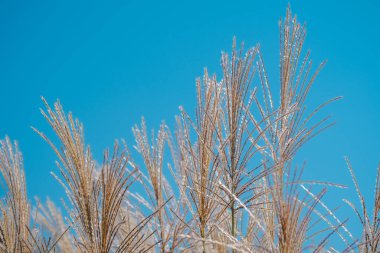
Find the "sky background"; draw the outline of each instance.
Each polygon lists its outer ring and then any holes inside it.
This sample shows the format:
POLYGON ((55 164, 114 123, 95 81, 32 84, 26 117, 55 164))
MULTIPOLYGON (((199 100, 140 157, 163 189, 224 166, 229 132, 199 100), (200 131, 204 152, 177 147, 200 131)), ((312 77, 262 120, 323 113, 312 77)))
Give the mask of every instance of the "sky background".
MULTIPOLYGON (((42 107, 41 94, 52 104, 59 97, 66 111, 71 111, 84 123, 86 140, 92 147, 96 158, 101 159, 103 150, 113 145, 115 139, 124 138, 131 147, 133 143, 131 127, 140 121, 141 116, 145 116, 149 127, 157 129, 162 119, 173 127, 174 115, 178 114, 178 106, 183 105, 187 111, 193 111, 195 106, 195 78, 203 74, 203 68, 207 66, 210 72, 220 73, 220 56, 222 51, 230 52, 233 36, 237 37, 238 42, 244 41, 247 48, 260 43, 272 87, 278 94, 279 76, 279 47, 278 20, 285 15, 288 1, 195 1, 19 1, 0 1, 0 137, 7 135, 19 141, 24 157, 29 196, 51 197, 56 200, 62 195, 61 188, 48 172, 57 171, 54 154, 47 144, 30 129, 34 126, 52 136, 51 131, 38 110, 42 107)), ((328 58, 328 63, 319 76, 311 92, 308 103, 312 106, 336 96, 344 96, 343 100, 337 102, 322 111, 321 116, 332 114, 336 125, 307 144, 298 155, 298 160, 307 161, 304 179, 315 179, 353 186, 343 156, 350 157, 364 195, 372 202, 372 197, 377 165, 380 160, 380 84, 380 49, 379 20, 380 2, 375 0, 349 1, 314 0, 310 1, 290 1, 291 7, 301 21, 307 23, 308 31, 305 48, 311 48, 312 56, 316 63, 328 58)), ((341 198, 357 199, 353 188, 346 190, 330 190, 325 201, 333 207, 342 205, 340 216, 342 220, 354 214, 342 202, 341 198)), ((349 227, 358 235, 355 219, 351 218, 349 227)))

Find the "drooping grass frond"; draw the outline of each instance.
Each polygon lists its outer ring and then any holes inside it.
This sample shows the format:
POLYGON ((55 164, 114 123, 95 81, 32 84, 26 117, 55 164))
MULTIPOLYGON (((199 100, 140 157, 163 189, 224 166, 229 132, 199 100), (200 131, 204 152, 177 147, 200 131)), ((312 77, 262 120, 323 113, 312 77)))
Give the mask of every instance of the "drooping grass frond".
POLYGON ((0 171, 4 184, 3 189, 6 194, 5 198, 2 200, 0 208, 1 213, 0 222, 0 248, 1 252, 13 253, 14 252, 30 252, 25 243, 31 238, 28 229, 30 222, 30 206, 27 199, 26 184, 23 165, 23 159, 16 142, 15 142, 13 146, 10 140, 7 136, 4 140, 0 141, 0 171))
POLYGON ((59 101, 54 104, 53 110, 43 98, 46 108, 46 112, 41 109, 42 114, 53 129, 62 144, 62 148, 58 147, 52 142, 41 132, 34 130, 46 141, 47 141, 55 152, 59 160, 58 166, 63 179, 64 187, 68 198, 74 209, 70 212, 71 221, 76 223, 74 227, 79 240, 75 243, 80 247, 82 252, 95 252, 96 247, 95 228, 97 213, 97 205, 95 168, 95 164, 89 147, 85 146, 83 130, 83 126, 79 121, 74 119, 70 112, 67 117, 59 101))
POLYGON ((301 63, 302 49, 306 35, 306 28, 297 22, 297 18, 292 16, 290 9, 288 8, 285 19, 280 22, 280 96, 277 110, 273 103, 261 55, 258 64, 264 92, 264 106, 259 107, 263 118, 274 112, 275 117, 268 121, 268 130, 263 139, 265 144, 268 161, 277 167, 276 172, 265 182, 270 182, 270 189, 269 205, 273 212, 274 217, 268 220, 274 225, 267 228, 273 230, 274 241, 278 241, 278 252, 301 252, 305 243, 307 230, 314 210, 321 196, 305 205, 306 200, 301 198, 298 188, 300 180, 295 170, 291 168, 291 164, 298 150, 309 140, 325 128, 332 125, 327 123, 328 117, 310 126, 314 115, 323 107, 336 99, 324 103, 309 114, 306 114, 306 107, 305 102, 312 85, 324 63, 322 63, 314 73, 311 72, 312 63, 308 52, 301 63))
MULTIPOLYGON (((184 110, 182 110, 181 121, 179 121, 177 139, 179 151, 177 155, 181 156, 177 160, 181 161, 180 166, 184 176, 185 181, 186 193, 190 201, 189 206, 194 226, 192 226, 192 233, 200 238, 208 239, 223 213, 225 208, 220 203, 225 201, 219 188, 218 183, 221 173, 219 168, 220 164, 220 151, 216 145, 217 126, 219 123, 221 112, 220 104, 221 90, 220 84, 216 81, 216 77, 210 77, 206 70, 202 81, 197 79, 197 103, 196 116, 194 122, 184 110), (195 142, 192 141, 191 133, 195 135, 195 142)), ((200 247, 206 252, 206 240, 203 240, 200 247)))
POLYGON ((61 181, 72 206, 69 211, 71 222, 75 231, 74 240, 76 250, 80 252, 122 252, 126 250, 133 252, 146 250, 144 243, 148 237, 138 235, 153 215, 147 217, 145 222, 138 224, 129 231, 123 230, 124 235, 120 235, 121 228, 127 217, 121 216, 121 208, 126 196, 127 191, 131 184, 136 178, 137 170, 127 171, 128 157, 124 151, 120 151, 117 142, 111 157, 107 150, 104 154, 104 160, 100 168, 96 168, 89 146, 85 146, 82 124, 69 113, 67 117, 58 101, 54 105, 54 111, 45 101, 46 111, 40 110, 44 116, 54 130, 63 147, 59 148, 42 133, 36 130, 51 146, 59 158, 60 163, 58 163, 63 180, 61 181))
POLYGON ((0 204, 0 252, 9 253, 47 253, 55 251, 55 247, 58 241, 46 237, 41 232, 35 217, 31 217, 30 204, 27 197, 27 193, 22 154, 19 150, 17 142, 12 145, 11 140, 7 137, 0 141, 0 165, 1 181, 5 195, 0 204), (34 225, 31 224, 34 219, 34 225))
POLYGON ((254 61, 259 48, 253 48, 243 55, 243 50, 237 50, 235 41, 234 39, 231 60, 226 53, 222 55, 222 59, 223 77, 221 82, 222 96, 220 101, 221 107, 221 117, 217 135, 219 143, 220 163, 222 177, 221 178, 228 190, 226 203, 229 211, 228 215, 230 221, 227 225, 229 231, 232 237, 237 237, 237 218, 242 206, 238 206, 233 196, 244 200, 245 204, 248 205, 258 196, 252 195, 252 190, 256 186, 255 181, 259 180, 266 175, 269 171, 259 171, 261 160, 256 165, 252 164, 254 155, 260 153, 256 143, 261 139, 260 136, 264 130, 255 128, 255 123, 251 122, 250 114, 252 104, 255 102, 256 90, 251 89, 252 79, 256 71, 254 67, 254 61))

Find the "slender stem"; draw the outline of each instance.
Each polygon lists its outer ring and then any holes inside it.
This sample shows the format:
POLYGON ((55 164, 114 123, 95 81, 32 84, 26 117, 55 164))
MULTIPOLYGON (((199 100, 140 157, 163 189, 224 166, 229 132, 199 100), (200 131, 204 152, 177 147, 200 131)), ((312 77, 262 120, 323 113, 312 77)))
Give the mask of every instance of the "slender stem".
POLYGON ((205 235, 205 226, 203 223, 200 231, 200 233, 202 240, 202 247, 203 253, 206 253, 206 245, 205 238, 206 240, 205 235))
MULTIPOLYGON (((231 205, 231 235, 234 237, 236 237, 236 228, 235 230, 236 225, 235 218, 235 213, 236 211, 234 205, 235 207, 235 201, 233 201, 231 205)), ((237 252, 233 249, 232 252, 233 253, 237 252)))

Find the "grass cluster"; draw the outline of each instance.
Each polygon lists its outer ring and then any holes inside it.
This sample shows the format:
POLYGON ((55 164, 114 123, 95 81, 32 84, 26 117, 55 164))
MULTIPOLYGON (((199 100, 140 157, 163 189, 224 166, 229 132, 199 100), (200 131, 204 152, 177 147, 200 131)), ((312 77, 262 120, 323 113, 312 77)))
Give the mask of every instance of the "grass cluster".
POLYGON ((342 221, 321 201, 328 187, 339 187, 339 185, 301 181, 303 168, 295 165, 295 157, 300 148, 312 138, 333 124, 328 117, 318 120, 314 117, 322 108, 340 98, 333 98, 310 111, 305 104, 311 87, 324 63, 314 68, 308 52, 302 53, 306 30, 288 8, 285 18, 280 21, 280 76, 279 89, 270 85, 259 46, 246 50, 238 49, 234 40, 231 54, 221 54, 222 75, 221 79, 205 71, 203 77, 196 80, 197 101, 195 113, 189 113, 181 107, 174 131, 163 123, 157 131, 149 134, 144 120, 133 128, 136 149, 143 164, 135 163, 125 145, 115 142, 113 149, 104 151, 103 163, 94 160, 90 147, 85 142, 83 124, 70 113, 65 113, 58 100, 52 107, 45 101, 41 113, 56 134, 53 139, 34 129, 53 149, 57 157, 57 171, 54 175, 66 192, 65 214, 50 200, 33 207, 27 196, 22 156, 16 143, 6 138, 0 142, 0 171, 5 194, 0 202, 0 252, 17 253, 80 252, 84 253, 155 252, 249 253, 256 252, 290 253, 305 252, 338 252, 335 245, 344 245, 344 252, 379 252, 380 229, 379 224, 380 196, 380 183, 377 179, 372 216, 361 193, 351 166, 347 161, 361 204, 358 208, 345 199, 362 224, 362 236, 356 239, 346 227, 346 221, 342 221), (140 185, 144 192, 134 192, 132 185, 140 185))

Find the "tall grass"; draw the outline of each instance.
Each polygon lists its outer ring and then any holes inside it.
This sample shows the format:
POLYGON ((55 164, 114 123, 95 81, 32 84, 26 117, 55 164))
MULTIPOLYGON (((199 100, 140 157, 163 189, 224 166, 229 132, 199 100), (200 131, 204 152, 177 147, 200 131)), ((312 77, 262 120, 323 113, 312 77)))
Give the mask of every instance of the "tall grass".
POLYGON ((325 62, 313 69, 309 51, 304 54, 302 50, 307 30, 288 9, 285 17, 280 23, 280 78, 278 88, 272 84, 266 71, 259 45, 245 51, 243 46, 239 49, 234 38, 231 55, 223 53, 221 58, 222 76, 211 75, 205 69, 203 77, 196 80, 196 100, 195 118, 182 107, 173 132, 163 122, 158 131, 149 135, 145 121, 133 127, 135 142, 134 147, 141 157, 142 164, 135 163, 127 149, 116 141, 112 150, 105 149, 103 162, 94 161, 90 146, 85 143, 83 124, 70 113, 66 114, 58 100, 52 107, 43 99, 45 106, 41 113, 57 137, 50 137, 33 128, 50 146, 56 154, 58 171, 52 173, 66 193, 65 201, 60 208, 49 199, 43 204, 40 200, 34 209, 28 199, 22 159, 17 143, 12 144, 7 136, 0 144, 0 170, 4 193, 0 206, 0 252, 75 252, 92 253, 125 252, 221 252, 263 252, 294 253, 307 251, 320 252, 338 252, 334 245, 343 245, 345 252, 378 252, 380 239, 378 215, 380 208, 380 193, 379 179, 376 183, 373 214, 371 218, 351 167, 347 161, 361 204, 361 211, 348 200, 343 200, 354 210, 363 228, 362 236, 356 240, 346 226, 347 220, 342 220, 321 201, 329 187, 337 185, 316 181, 302 182, 303 165, 296 165, 295 158, 297 153, 308 141, 333 124, 328 116, 319 121, 314 117, 323 107, 340 98, 333 98, 310 111, 306 109, 307 98, 316 79, 325 62), (134 192, 133 184, 142 186, 143 192, 134 192), (273 89, 281 95, 276 101, 273 89))

